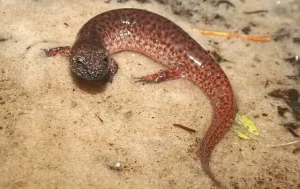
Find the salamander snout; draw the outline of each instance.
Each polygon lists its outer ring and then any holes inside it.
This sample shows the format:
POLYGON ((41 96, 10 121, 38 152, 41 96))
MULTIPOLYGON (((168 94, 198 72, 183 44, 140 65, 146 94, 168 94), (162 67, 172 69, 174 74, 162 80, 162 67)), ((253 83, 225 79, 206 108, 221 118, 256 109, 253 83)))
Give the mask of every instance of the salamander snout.
POLYGON ((99 80, 103 78, 108 72, 110 65, 110 59, 105 50, 105 49, 95 45, 95 46, 88 44, 77 44, 75 43, 71 50, 70 60, 71 66, 71 70, 78 76, 84 79, 89 80, 99 80))

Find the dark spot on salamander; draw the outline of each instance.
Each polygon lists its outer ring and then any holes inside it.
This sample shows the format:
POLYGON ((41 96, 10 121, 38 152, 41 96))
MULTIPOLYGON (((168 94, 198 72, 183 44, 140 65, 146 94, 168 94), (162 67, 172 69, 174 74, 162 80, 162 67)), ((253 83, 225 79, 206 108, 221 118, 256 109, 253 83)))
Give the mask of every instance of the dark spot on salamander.
POLYGON ((148 20, 145 20, 143 23, 145 26, 150 25, 152 23, 148 20))
POLYGON ((186 48, 188 48, 188 50, 192 52, 193 50, 194 52, 194 46, 192 45, 190 45, 186 48))
POLYGON ((156 30, 157 25, 155 24, 157 23, 152 23, 150 29, 153 30, 151 31, 156 30))

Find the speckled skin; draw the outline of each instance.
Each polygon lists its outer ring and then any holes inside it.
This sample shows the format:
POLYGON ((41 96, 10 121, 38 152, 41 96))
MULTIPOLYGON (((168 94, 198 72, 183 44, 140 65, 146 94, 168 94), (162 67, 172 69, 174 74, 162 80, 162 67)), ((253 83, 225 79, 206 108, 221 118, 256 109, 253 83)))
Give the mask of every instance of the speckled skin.
POLYGON ((220 67, 205 49, 204 49, 183 30, 172 22, 165 18, 156 14, 147 11, 135 9, 119 9, 102 13, 91 19, 80 29, 75 42, 70 52, 70 56, 71 68, 76 75, 88 80, 95 80, 100 79, 109 73, 112 77, 116 72, 116 64, 110 56, 115 53, 128 50, 138 52, 147 56, 153 59, 167 67, 164 71, 140 78, 141 81, 150 82, 160 82, 171 79, 186 78, 203 90, 206 95, 210 98, 213 109, 213 118, 212 123, 208 129, 199 147, 198 153, 201 159, 201 163, 204 171, 213 181, 217 186, 222 187, 221 183, 217 181, 209 166, 212 151, 228 131, 234 119, 236 111, 232 88, 228 79, 220 67))

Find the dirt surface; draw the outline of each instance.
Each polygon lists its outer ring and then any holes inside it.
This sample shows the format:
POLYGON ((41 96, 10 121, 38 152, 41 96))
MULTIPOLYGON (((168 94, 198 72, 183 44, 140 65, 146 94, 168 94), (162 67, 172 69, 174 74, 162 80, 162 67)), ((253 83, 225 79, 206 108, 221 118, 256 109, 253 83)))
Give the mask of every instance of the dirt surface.
MULTIPOLYGON (((300 140, 282 125, 289 122, 299 124, 286 100, 267 95, 277 89, 287 90, 291 89, 300 90, 298 64, 294 57, 300 53, 300 0, 277 1, 269 0, 244 1, 240 0, 231 1, 232 4, 215 1, 169 1, 165 0, 147 1, 119 1, 99 0, 79 1, 71 0, 59 1, 29 0, 25 1, 1 0, 0 6, 0 183, 0 188, 103 188, 107 189, 156 188, 172 189, 193 188, 216 188, 202 170, 199 159, 196 155, 197 147, 211 121, 211 107, 209 101, 198 88, 188 81, 179 80, 156 84, 143 85, 135 83, 134 77, 146 75, 163 68, 152 60, 134 52, 124 52, 113 56, 119 63, 120 69, 113 82, 100 91, 90 90, 83 90, 76 85, 70 73, 67 57, 45 57, 42 49, 65 45, 72 45, 77 32, 84 23, 94 16, 105 11, 118 8, 131 7, 150 10, 166 17, 175 22, 185 30, 207 50, 216 51, 224 60, 220 64, 231 81, 240 113, 245 114, 256 122, 261 135, 252 140, 243 140, 230 131, 217 147, 213 154, 211 166, 217 178, 229 188, 242 189, 258 188, 295 189, 300 188, 300 144, 276 147, 272 146, 300 140), (255 42, 237 38, 230 38, 200 34, 194 28, 232 32, 257 36, 271 36, 271 42, 255 42), (195 134, 173 126, 174 122, 196 130, 195 134), (246 14, 243 12, 257 10, 268 10, 260 13, 246 14), (289 109, 283 114, 278 111, 278 106, 289 109)), ((294 132, 299 134, 299 129, 295 128, 294 132)))

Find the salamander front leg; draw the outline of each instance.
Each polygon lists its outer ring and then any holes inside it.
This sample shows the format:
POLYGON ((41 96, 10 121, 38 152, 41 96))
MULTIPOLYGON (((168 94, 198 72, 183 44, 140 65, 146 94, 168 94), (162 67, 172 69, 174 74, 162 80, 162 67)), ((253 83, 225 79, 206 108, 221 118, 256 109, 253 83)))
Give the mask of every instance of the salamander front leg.
POLYGON ((166 70, 162 70, 156 73, 149 75, 141 77, 134 78, 136 79, 136 82, 149 83, 158 83, 170 80, 179 79, 185 77, 183 70, 178 67, 174 67, 176 68, 170 68, 166 70))
POLYGON ((118 65, 116 61, 114 59, 110 58, 110 67, 108 71, 108 72, 103 79, 104 83, 110 82, 111 84, 113 80, 113 76, 114 77, 118 70, 118 65))
POLYGON ((64 56, 68 56, 70 55, 70 51, 71 47, 69 46, 61 46, 63 47, 59 47, 48 49, 43 49, 47 57, 50 57, 59 55, 64 56))

